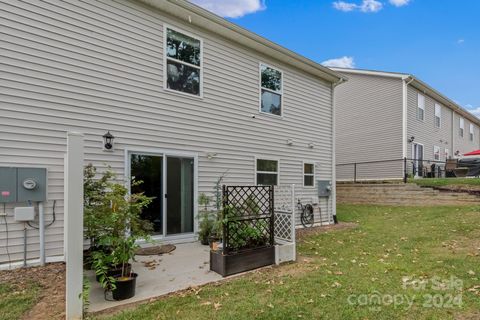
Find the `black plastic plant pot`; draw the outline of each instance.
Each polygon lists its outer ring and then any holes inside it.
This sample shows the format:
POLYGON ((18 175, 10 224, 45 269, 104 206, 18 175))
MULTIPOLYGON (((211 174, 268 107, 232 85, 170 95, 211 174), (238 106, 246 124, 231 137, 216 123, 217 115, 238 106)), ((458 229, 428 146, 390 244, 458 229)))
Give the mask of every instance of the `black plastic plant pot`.
POLYGON ((116 287, 112 292, 113 299, 118 301, 127 299, 131 298, 136 295, 135 294, 136 283, 136 279, 138 275, 136 273, 132 273, 127 277, 116 277, 116 287))
POLYGON ((204 245, 209 245, 209 240, 207 236, 203 237, 200 239, 201 244, 204 245))
MULTIPOLYGON (((106 276, 111 277, 117 277, 121 275, 122 273, 122 267, 120 264, 119 266, 115 266, 110 268, 107 272, 106 276)), ((125 274, 129 274, 131 271, 131 267, 132 267, 130 263, 129 263, 125 265, 125 274)), ((100 280, 100 276, 98 275, 96 275, 96 281, 99 282, 100 280)))

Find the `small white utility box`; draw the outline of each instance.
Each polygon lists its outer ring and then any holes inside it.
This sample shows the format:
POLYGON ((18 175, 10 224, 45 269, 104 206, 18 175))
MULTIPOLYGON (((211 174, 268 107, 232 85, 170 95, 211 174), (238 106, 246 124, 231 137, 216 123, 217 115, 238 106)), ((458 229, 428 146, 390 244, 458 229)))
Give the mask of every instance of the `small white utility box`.
POLYGON ((15 207, 14 212, 14 220, 17 221, 33 221, 35 218, 35 212, 34 207, 15 207))

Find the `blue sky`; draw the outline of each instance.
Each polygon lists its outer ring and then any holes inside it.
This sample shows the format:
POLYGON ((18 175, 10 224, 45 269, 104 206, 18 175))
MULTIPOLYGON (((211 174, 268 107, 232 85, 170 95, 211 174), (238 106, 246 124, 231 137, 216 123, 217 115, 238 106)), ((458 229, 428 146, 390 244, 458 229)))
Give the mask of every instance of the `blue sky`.
POLYGON ((475 0, 295 0, 193 0, 192 1, 250 30, 317 62, 322 63, 332 59, 331 64, 358 68, 412 73, 480 117, 480 1, 475 0))

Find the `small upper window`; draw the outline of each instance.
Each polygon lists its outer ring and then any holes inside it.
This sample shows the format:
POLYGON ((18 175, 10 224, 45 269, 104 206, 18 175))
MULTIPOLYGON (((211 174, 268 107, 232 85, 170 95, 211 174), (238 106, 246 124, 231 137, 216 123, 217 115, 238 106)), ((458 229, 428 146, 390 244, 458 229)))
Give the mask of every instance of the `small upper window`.
POLYGON ((315 172, 315 168, 314 163, 304 163, 303 166, 304 186, 314 186, 315 182, 314 183, 315 172))
POLYGON ((439 104, 435 104, 435 127, 440 128, 441 126, 441 112, 442 110, 440 105, 439 104))
POLYGON ((268 66, 262 64, 260 65, 261 97, 261 103, 260 110, 261 112, 275 115, 282 116, 282 101, 283 89, 282 72, 268 66))
POLYGON ((201 41, 185 34, 166 28, 166 47, 165 51, 166 59, 166 87, 169 89, 199 96, 201 91, 201 52, 202 48, 201 41))
POLYGON ((434 146, 434 160, 440 160, 440 147, 438 146, 434 146))
POLYGON ((276 160, 256 159, 256 185, 278 185, 278 161, 276 160))
POLYGON ((464 118, 460 118, 459 121, 459 133, 460 137, 463 137, 464 135, 464 118))
POLYGON ((417 119, 424 121, 425 111, 425 96, 419 93, 418 96, 417 116, 417 119))
POLYGON ((470 124, 469 127, 469 135, 470 141, 473 141, 474 139, 474 128, 473 124, 470 124))

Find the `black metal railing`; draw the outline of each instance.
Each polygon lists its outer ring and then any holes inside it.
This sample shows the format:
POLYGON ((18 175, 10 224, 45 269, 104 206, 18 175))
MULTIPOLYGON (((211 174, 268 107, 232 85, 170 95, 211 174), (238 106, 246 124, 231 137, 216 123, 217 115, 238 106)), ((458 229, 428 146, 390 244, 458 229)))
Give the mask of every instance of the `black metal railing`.
POLYGON ((261 247, 274 245, 274 190, 273 186, 226 186, 224 185, 222 189, 223 201, 223 250, 225 254, 261 247))
POLYGON ((374 180, 397 179, 401 179, 406 183, 409 178, 419 177, 426 178, 450 178, 470 176, 478 176, 476 168, 480 164, 472 164, 464 163, 455 159, 449 159, 445 161, 439 160, 433 160, 405 158, 400 159, 378 160, 370 161, 345 163, 336 165, 337 170, 337 180, 346 180, 356 182, 363 180, 374 180))

